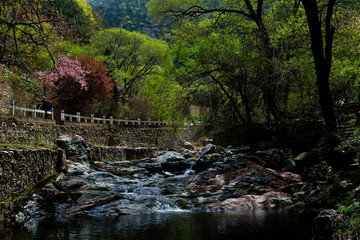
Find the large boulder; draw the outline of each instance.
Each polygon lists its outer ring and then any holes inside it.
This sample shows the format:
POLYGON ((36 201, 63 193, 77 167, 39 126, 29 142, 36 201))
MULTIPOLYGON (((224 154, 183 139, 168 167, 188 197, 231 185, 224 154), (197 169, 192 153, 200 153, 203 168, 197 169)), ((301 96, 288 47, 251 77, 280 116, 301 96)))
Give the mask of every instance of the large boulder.
POLYGON ((313 220, 312 227, 313 240, 325 240, 330 239, 332 238, 333 230, 333 222, 336 216, 336 211, 334 210, 324 210, 313 220))
POLYGON ((284 155, 282 150, 274 148, 275 149, 272 149, 260 151, 255 152, 255 157, 257 157, 261 159, 262 164, 259 164, 269 168, 275 169, 277 170, 281 170, 284 166, 284 162, 285 160, 284 155))
POLYGON ((156 162, 160 163, 162 168, 164 172, 168 172, 172 173, 181 174, 186 171, 186 170, 191 168, 192 164, 192 159, 186 159, 183 155, 179 153, 174 151, 169 151, 171 152, 167 152, 163 155, 159 156, 156 160, 156 162))
POLYGON ((56 141, 56 145, 61 148, 65 150, 66 158, 69 160, 80 162, 88 162, 92 161, 91 153, 91 149, 89 146, 81 136, 77 135, 61 135, 56 141))
POLYGON ((225 152, 225 149, 223 147, 214 145, 215 144, 208 143, 210 144, 208 144, 199 150, 198 155, 199 157, 203 157, 205 155, 215 153, 225 152))
POLYGON ((286 206, 290 206, 292 203, 291 199, 288 194, 284 193, 276 192, 269 192, 262 195, 244 195, 239 198, 230 198, 218 203, 209 204, 207 207, 208 210, 213 211, 234 211, 246 209, 259 209, 274 208, 278 208, 286 206))
POLYGON ((185 159, 185 157, 181 154, 177 152, 173 151, 170 151, 160 156, 156 159, 157 162, 162 163, 176 161, 180 160, 180 161, 185 159))
POLYGON ((253 163, 250 163, 244 168, 236 171, 218 175, 214 178, 208 181, 208 185, 202 186, 197 185, 193 186, 192 191, 195 194, 202 194, 209 191, 214 192, 225 189, 230 189, 235 192, 239 191, 243 194, 252 193, 263 193, 276 190, 280 187, 287 185, 287 184, 296 182, 296 180, 293 181, 293 177, 286 177, 279 174, 273 172, 257 164, 253 163), (243 188, 246 188, 246 192, 243 191, 243 188))

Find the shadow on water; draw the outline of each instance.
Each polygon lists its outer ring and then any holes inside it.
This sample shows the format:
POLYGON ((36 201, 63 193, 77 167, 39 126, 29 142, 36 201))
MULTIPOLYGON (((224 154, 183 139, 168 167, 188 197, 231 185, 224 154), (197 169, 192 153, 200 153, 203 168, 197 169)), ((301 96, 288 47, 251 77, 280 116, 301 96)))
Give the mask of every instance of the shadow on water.
POLYGON ((265 240, 276 239, 307 240, 311 240, 311 232, 310 223, 301 221, 298 217, 292 215, 285 211, 275 211, 249 210, 247 211, 219 213, 190 212, 162 213, 154 213, 138 215, 126 215, 118 217, 99 217, 65 218, 61 219, 49 218, 38 220, 33 220, 22 226, 7 227, 0 230, 0 239, 9 240, 16 240, 20 239, 25 240, 35 239, 64 240, 122 239, 137 240, 149 239, 153 240, 201 240, 218 239, 265 240))

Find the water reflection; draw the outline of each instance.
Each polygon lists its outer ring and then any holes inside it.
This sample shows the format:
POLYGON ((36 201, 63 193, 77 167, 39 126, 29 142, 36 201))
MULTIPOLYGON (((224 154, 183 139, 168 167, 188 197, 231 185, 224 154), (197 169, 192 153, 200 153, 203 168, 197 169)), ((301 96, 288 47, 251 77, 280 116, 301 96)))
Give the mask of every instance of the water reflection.
POLYGON ((32 239, 67 240, 128 239, 141 240, 145 239, 164 240, 174 240, 229 239, 254 240, 280 239, 304 240, 311 239, 309 225, 283 211, 257 211, 249 211, 225 213, 196 213, 192 212, 172 213, 155 213, 139 215, 129 215, 117 217, 85 218, 66 218, 60 219, 50 218, 39 220, 33 220, 29 222, 24 226, 19 226, 11 228, 4 228, 0 233, 0 239, 10 240, 23 239, 28 240, 32 239))

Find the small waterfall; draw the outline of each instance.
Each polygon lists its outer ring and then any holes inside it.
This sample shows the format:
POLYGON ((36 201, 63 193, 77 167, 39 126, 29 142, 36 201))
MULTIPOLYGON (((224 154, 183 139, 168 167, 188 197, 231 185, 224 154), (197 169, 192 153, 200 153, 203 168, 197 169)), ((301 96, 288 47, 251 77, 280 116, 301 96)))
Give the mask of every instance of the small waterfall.
POLYGON ((191 175, 195 174, 195 170, 194 172, 193 167, 195 163, 195 161, 192 161, 190 167, 191 168, 186 169, 183 174, 185 176, 191 175))

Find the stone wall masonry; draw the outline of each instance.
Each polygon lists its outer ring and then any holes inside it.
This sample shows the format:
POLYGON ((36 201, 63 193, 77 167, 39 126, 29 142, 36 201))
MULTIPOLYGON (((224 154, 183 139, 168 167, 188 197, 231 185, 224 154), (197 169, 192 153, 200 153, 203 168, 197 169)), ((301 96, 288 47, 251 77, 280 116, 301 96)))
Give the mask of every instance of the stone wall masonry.
POLYGON ((140 147, 146 147, 150 148, 154 147, 162 149, 175 147, 175 137, 168 128, 163 127, 135 126, 122 126, 103 124, 79 123, 74 123, 62 125, 56 125, 55 121, 44 119, 35 119, 24 117, 17 117, 6 115, 0 115, 0 143, 34 144, 40 142, 51 146, 55 144, 56 138, 62 135, 72 135, 74 134, 82 136, 86 142, 92 145, 117 146, 133 148, 140 147))
POLYGON ((0 151, 0 201, 8 199, 12 199, 23 194, 31 187, 48 175, 59 171, 64 166, 65 158, 63 150, 47 149, 41 149, 21 148, 19 149, 3 148, 0 151))
POLYGON ((91 148, 91 150, 92 162, 99 161, 115 161, 128 160, 139 159, 149 157, 153 157, 155 153, 155 149, 151 148, 145 148, 141 147, 135 148, 128 148, 105 146, 95 146, 91 148))
MULTIPOLYGON (((83 137, 86 142, 92 145, 92 149, 93 161, 111 161, 149 157, 153 155, 155 149, 173 148, 175 144, 175 137, 169 129, 163 127, 121 126, 101 124, 79 123, 71 123, 71 125, 57 125, 55 121, 46 119, 37 119, 0 114, 0 143, 31 145, 38 145, 45 144, 50 146, 54 146, 57 138, 62 135, 79 135, 83 137)), ((58 172, 65 163, 65 154, 63 150, 49 149, 51 148, 43 149, 28 147, 17 147, 16 149, 8 146, 0 147, 0 221, 7 220, 13 218, 13 214, 24 204, 21 199, 17 197, 24 194, 42 179, 50 174, 58 172)))
MULTIPOLYGON (((0 90, 1 88, 0 95, 0 103, 5 104, 9 104, 10 102, 10 100, 14 99, 14 94, 10 83, 5 81, 6 80, 2 80, 2 77, 0 73, 0 90)), ((9 109, 1 108, 0 109, 0 113, 3 114, 7 114, 9 113, 9 109)), ((1 67, 0 65, 0 69, 1 71, 1 67)))

